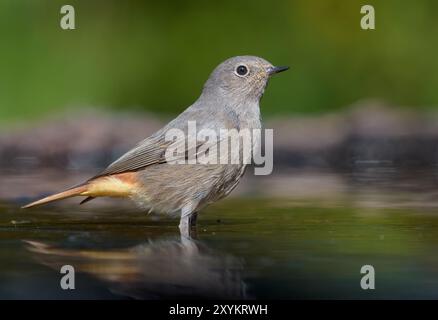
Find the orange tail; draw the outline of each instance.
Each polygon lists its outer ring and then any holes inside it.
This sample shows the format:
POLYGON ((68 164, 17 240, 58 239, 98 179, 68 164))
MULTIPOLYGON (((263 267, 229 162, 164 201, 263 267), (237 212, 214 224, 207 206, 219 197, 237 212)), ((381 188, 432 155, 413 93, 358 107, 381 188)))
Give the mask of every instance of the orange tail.
POLYGON ((135 172, 127 172, 108 176, 104 176, 91 179, 81 185, 53 195, 44 198, 24 206, 21 208, 27 208, 48 203, 54 201, 76 196, 88 196, 81 204, 100 196, 121 197, 129 197, 136 189, 138 185, 137 176, 135 172))
POLYGON ((67 190, 44 198, 31 203, 24 206, 21 208, 28 208, 59 200, 80 195, 88 190, 88 185, 84 184, 67 190))

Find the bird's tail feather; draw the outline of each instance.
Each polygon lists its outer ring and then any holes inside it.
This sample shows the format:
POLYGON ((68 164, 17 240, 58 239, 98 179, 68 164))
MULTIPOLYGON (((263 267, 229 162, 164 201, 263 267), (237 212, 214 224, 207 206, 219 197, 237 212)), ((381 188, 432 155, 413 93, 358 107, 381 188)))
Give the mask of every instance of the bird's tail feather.
POLYGON ((28 204, 22 207, 23 208, 28 208, 36 206, 55 201, 67 198, 81 195, 88 190, 88 186, 87 184, 83 184, 69 189, 62 192, 51 195, 44 198, 28 204))

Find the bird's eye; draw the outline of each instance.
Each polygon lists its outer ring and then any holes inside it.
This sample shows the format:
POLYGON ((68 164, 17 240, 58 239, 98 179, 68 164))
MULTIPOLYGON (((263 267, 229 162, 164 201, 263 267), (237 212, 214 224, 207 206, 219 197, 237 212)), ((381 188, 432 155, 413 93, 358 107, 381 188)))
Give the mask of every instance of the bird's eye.
POLYGON ((248 74, 248 68, 244 65, 239 65, 236 69, 236 74, 239 76, 244 76, 248 74))

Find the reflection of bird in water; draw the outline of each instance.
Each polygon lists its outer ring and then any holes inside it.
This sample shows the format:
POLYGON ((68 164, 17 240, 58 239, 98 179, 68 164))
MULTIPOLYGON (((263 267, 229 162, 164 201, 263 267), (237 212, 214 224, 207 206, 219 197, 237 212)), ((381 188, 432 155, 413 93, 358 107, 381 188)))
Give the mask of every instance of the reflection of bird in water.
POLYGON ((98 250, 76 249, 56 247, 48 244, 32 241, 26 241, 27 249, 35 254, 36 259, 42 264, 58 270, 64 265, 68 264, 73 266, 76 272, 82 272, 93 276, 107 283, 110 290, 115 293, 138 299, 182 298, 210 298, 239 299, 246 298, 245 285, 242 279, 243 264, 241 260, 229 255, 222 255, 213 251, 204 244, 187 238, 179 240, 173 239, 146 243, 126 249, 98 250))

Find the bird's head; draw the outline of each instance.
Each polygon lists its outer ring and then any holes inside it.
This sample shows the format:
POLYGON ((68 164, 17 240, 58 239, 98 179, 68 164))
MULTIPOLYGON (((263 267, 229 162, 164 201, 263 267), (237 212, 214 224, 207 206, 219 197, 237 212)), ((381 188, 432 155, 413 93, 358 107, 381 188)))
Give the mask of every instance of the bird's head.
POLYGON ((210 95, 210 94, 219 95, 231 99, 235 99, 238 104, 244 101, 258 101, 262 96, 269 79, 273 75, 282 71, 286 71, 289 67, 276 67, 267 61, 259 57, 253 56, 237 56, 228 59, 217 66, 211 74, 204 87, 203 94, 210 95))

